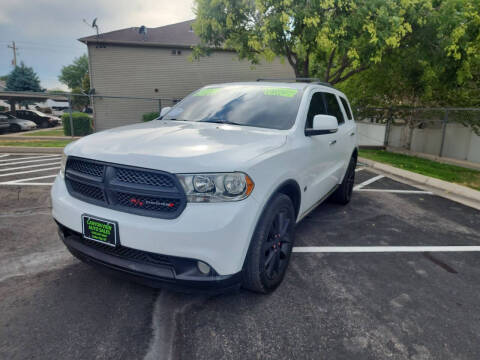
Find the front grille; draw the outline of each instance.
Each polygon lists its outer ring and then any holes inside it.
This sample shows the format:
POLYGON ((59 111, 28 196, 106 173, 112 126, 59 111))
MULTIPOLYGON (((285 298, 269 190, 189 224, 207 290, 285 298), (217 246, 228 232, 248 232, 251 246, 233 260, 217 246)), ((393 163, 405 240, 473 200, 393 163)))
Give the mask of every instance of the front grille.
POLYGON ((65 177, 68 191, 72 196, 84 201, 120 211, 146 216, 170 219, 178 217, 186 206, 186 197, 182 187, 174 175, 166 172, 141 168, 120 165, 73 157, 69 157, 66 164, 65 177))
POLYGON ((121 246, 113 247, 81 237, 76 238, 84 244, 102 252, 107 254, 116 256, 121 258, 139 262, 144 263, 156 265, 171 265, 170 257, 164 255, 152 253, 144 251, 121 246))
POLYGON ((105 197, 102 189, 98 187, 71 180, 70 183, 72 190, 76 193, 84 197, 104 202, 105 201, 105 197))
POLYGON ((73 170, 81 173, 100 178, 103 177, 104 167, 105 166, 95 163, 77 159, 72 159, 68 161, 68 167, 73 170))
POLYGON ((153 174, 148 172, 128 169, 120 168, 115 170, 115 179, 119 181, 119 182, 135 184, 142 184, 156 186, 172 188, 176 185, 175 184, 170 177, 163 175, 157 174, 153 174))

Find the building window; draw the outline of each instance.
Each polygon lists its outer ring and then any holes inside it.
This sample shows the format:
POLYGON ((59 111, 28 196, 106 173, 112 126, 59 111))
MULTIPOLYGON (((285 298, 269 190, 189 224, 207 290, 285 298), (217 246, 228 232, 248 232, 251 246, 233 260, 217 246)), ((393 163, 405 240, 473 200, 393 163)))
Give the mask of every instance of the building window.
POLYGON ((174 55, 181 55, 182 52, 180 51, 182 50, 172 49, 171 54, 174 55))

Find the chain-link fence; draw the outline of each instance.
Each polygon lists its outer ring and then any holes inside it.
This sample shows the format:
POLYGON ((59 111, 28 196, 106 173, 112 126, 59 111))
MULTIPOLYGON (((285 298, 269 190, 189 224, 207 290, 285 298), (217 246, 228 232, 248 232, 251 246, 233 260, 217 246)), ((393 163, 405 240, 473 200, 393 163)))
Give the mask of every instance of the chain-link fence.
POLYGON ((469 161, 480 162, 480 108, 366 108, 357 110, 357 118, 360 145, 371 146, 382 146, 408 150, 413 152, 424 153, 442 157, 446 157, 469 161))
MULTIPOLYGON (((154 98, 110 95, 94 95, 72 94, 68 96, 68 108, 65 113, 70 114, 74 111, 83 111, 89 113, 92 117, 93 127, 95 131, 99 131, 144 121, 148 121, 158 116, 162 108, 170 107, 177 103, 180 99, 168 98, 154 98)), ((67 120, 73 122, 72 116, 68 116, 67 120)))

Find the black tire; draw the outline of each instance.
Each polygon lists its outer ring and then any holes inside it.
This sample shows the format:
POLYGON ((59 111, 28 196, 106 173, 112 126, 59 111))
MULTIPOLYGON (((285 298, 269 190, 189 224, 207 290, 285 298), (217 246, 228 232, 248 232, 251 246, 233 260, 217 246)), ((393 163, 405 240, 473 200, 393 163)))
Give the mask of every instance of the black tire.
POLYGON ((21 127, 17 124, 11 124, 10 127, 10 132, 19 132, 21 131, 21 127))
POLYGON ((355 171, 357 160, 358 159, 354 156, 351 157, 346 173, 342 182, 335 192, 332 194, 331 199, 335 202, 339 204, 345 205, 349 203, 351 199, 354 185, 355 175, 355 171))
POLYGON ((265 294, 273 291, 283 280, 291 255, 294 240, 295 218, 295 211, 292 202, 288 196, 283 194, 277 194, 271 200, 264 211, 258 223, 254 232, 244 265, 243 274, 243 287, 252 291, 265 294))
POLYGON ((48 128, 50 125, 48 121, 49 120, 41 120, 40 124, 39 125, 40 128, 48 128))

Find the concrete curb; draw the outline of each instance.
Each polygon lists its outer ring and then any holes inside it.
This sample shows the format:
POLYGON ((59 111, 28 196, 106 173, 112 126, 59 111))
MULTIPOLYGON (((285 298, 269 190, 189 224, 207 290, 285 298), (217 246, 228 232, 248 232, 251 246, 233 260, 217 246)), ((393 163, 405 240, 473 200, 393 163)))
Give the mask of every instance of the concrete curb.
POLYGON ((425 188, 439 195, 480 210, 480 192, 470 188, 456 184, 434 178, 401 169, 365 158, 359 157, 359 162, 363 163, 375 170, 398 178, 404 182, 411 183, 417 186, 425 188))
POLYGON ((0 153, 26 153, 43 154, 47 153, 48 154, 62 154, 64 148, 62 147, 30 147, 10 146, 0 146, 0 153))
POLYGON ((411 156, 419 157, 425 159, 436 161, 441 163, 453 165, 467 168, 475 170, 480 170, 480 163, 476 163, 469 161, 454 159, 453 158, 441 157, 434 155, 429 154, 410 151, 408 150, 391 147, 387 147, 387 151, 400 154, 411 156))

